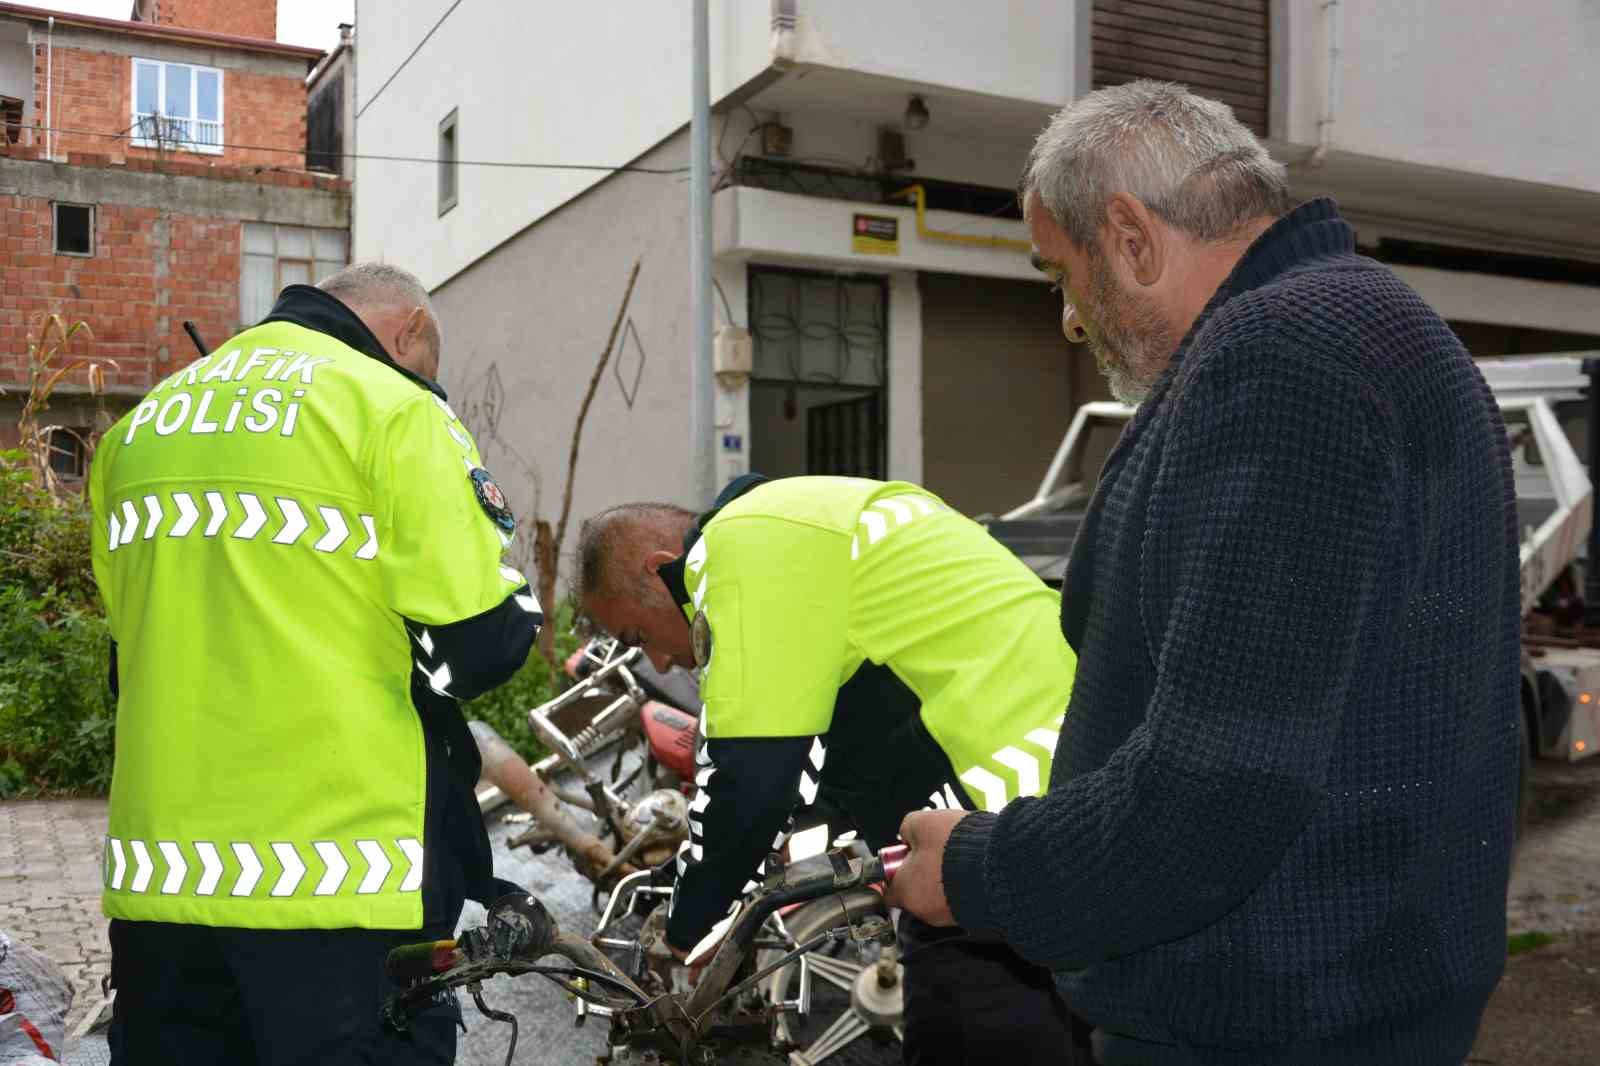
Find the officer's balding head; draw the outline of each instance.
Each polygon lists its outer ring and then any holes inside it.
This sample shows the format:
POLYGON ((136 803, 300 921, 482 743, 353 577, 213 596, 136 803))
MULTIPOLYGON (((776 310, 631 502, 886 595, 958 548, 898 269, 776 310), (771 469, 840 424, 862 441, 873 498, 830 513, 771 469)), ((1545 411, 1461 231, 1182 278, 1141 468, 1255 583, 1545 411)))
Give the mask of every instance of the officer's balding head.
POLYGON ((397 364, 429 380, 435 379, 438 373, 441 339, 439 326, 424 286, 413 274, 389 264, 367 261, 352 264, 319 282, 317 287, 338 299, 353 311, 374 334, 397 364))
POLYGON ((630 503, 603 511, 583 523, 579 537, 579 593, 585 613, 604 629, 628 645, 642 647, 659 671, 674 665, 693 666, 688 622, 657 574, 661 566, 681 556, 683 536, 695 517, 693 512, 667 503, 630 503))

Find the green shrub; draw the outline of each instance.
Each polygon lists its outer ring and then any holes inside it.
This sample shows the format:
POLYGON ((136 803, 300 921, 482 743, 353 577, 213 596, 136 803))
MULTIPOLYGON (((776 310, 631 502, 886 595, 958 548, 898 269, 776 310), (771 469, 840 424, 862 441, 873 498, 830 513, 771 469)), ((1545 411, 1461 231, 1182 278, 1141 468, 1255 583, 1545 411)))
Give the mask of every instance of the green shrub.
POLYGON ((25 453, 19 450, 0 451, 0 588, 22 588, 35 597, 55 596, 60 607, 98 610, 99 598, 94 583, 90 558, 90 511, 84 491, 61 489, 56 494, 39 485, 25 453))
MULTIPOLYGON (((570 683, 563 672, 553 680, 548 666, 535 647, 520 671, 505 685, 463 705, 463 713, 469 719, 480 719, 491 725, 510 746, 531 763, 547 754, 547 750, 532 733, 527 724, 526 714, 529 709, 550 700, 570 683)), ((552 623, 555 627, 555 646, 559 661, 563 662, 577 648, 578 638, 573 629, 570 608, 563 606, 552 623)))
POLYGON ((89 510, 83 492, 62 489, 54 493, 39 485, 23 451, 0 452, 0 795, 37 791, 105 791, 110 782, 115 708, 107 688, 109 641, 90 563, 89 510))
POLYGON ((99 614, 66 604, 57 594, 35 599, 20 587, 0 587, 0 794, 24 791, 107 791, 112 769, 115 710, 107 685, 109 645, 106 623, 99 614))

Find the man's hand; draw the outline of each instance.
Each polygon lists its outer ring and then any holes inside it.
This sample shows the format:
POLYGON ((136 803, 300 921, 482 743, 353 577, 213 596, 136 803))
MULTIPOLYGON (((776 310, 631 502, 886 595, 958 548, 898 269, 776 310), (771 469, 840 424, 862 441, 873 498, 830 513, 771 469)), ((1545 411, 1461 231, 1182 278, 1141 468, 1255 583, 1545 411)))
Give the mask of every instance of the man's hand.
POLYGON ((955 825, 969 812, 957 809, 912 812, 904 818, 900 831, 901 838, 910 846, 910 851, 891 883, 886 900, 891 906, 900 907, 933 926, 953 926, 957 924, 945 894, 942 878, 942 864, 947 841, 955 825))

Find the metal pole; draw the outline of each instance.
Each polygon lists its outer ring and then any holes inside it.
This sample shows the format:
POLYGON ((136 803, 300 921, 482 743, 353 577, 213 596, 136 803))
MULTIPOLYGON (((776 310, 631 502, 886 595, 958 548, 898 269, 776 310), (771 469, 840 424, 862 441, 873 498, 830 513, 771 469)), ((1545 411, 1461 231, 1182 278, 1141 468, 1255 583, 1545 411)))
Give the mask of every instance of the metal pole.
POLYGON ((711 136, 710 132, 708 0, 691 0, 693 13, 690 214, 691 293, 694 319, 691 388, 692 474, 697 506, 709 507, 715 495, 713 464, 713 327, 711 242, 712 226, 710 179, 711 136))
MULTIPOLYGON (((1587 394, 1587 471, 1592 486, 1600 477, 1600 359, 1591 358, 1583 360, 1582 369, 1589 379, 1587 394)), ((1584 623, 1586 627, 1600 627, 1600 508, 1593 512, 1589 534, 1587 557, 1585 562, 1584 623)))

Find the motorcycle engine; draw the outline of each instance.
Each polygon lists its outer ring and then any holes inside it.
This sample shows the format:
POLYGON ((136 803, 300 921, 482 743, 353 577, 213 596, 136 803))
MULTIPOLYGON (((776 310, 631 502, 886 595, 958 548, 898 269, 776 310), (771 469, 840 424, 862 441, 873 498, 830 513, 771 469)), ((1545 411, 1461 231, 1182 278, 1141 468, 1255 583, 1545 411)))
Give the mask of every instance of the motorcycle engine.
POLYGON ((655 866, 676 854, 679 846, 687 837, 688 801, 680 792, 668 789, 659 789, 644 797, 628 811, 623 821, 630 840, 643 836, 644 842, 638 853, 639 861, 648 866, 655 866))

